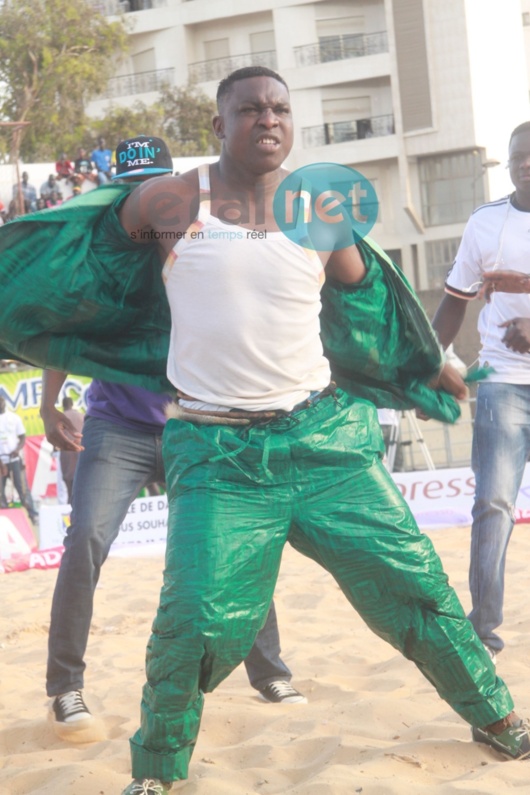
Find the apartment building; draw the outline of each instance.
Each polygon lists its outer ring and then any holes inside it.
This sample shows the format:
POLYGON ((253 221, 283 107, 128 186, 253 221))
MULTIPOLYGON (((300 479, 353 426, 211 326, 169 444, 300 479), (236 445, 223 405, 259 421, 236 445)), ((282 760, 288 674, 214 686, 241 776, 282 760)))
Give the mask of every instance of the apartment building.
POLYGON ((213 97, 219 80, 235 68, 258 63, 278 70, 290 86, 296 126, 295 146, 286 164, 290 169, 321 161, 350 165, 372 181, 381 204, 372 236, 396 259, 418 291, 440 290, 471 210, 481 203, 510 191, 505 167, 510 129, 529 118, 530 71, 525 53, 530 50, 530 0, 312 0, 117 0, 101 0, 93 4, 108 15, 123 13, 130 30, 130 51, 101 97, 88 108, 96 116, 111 104, 153 103, 162 84, 181 85, 192 79, 213 97))

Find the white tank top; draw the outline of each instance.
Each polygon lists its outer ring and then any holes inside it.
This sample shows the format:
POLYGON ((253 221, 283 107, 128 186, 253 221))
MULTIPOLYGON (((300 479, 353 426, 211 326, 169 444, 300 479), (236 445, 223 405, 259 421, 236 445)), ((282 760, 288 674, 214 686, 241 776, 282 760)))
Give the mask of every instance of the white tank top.
POLYGON ((316 252, 301 247, 291 241, 281 232, 266 232, 263 238, 252 237, 252 231, 240 226, 225 223, 210 214, 209 165, 199 167, 200 205, 198 217, 168 255, 163 272, 172 321, 167 375, 170 381, 177 389, 199 401, 198 405, 254 410, 277 409, 290 410, 312 392, 321 390, 330 382, 330 371, 320 340, 320 292, 324 279, 324 269, 316 252))

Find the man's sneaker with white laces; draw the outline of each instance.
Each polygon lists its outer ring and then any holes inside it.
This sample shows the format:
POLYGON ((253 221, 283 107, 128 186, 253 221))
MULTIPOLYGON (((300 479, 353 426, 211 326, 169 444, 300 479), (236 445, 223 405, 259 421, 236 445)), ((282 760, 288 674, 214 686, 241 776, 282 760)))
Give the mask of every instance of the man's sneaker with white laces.
POLYGON ((291 704, 303 704, 307 703, 307 698, 293 687, 289 681, 281 680, 277 680, 269 684, 261 690, 259 692, 260 697, 265 701, 272 703, 291 704))
POLYGON ((472 728, 472 737, 475 742, 487 744, 505 756, 511 759, 528 759, 530 756, 530 725, 526 722, 519 720, 516 724, 509 726, 500 734, 495 734, 486 729, 472 728))
POLYGON ((102 724, 90 712, 84 701, 81 690, 74 690, 56 696, 51 705, 49 716, 56 734, 62 739, 68 740, 79 743, 93 742, 105 739, 105 734, 102 724))
POLYGON ((172 783, 165 783, 157 779, 144 779, 140 780, 134 780, 122 793, 122 795, 164 795, 170 791, 172 787, 172 783))

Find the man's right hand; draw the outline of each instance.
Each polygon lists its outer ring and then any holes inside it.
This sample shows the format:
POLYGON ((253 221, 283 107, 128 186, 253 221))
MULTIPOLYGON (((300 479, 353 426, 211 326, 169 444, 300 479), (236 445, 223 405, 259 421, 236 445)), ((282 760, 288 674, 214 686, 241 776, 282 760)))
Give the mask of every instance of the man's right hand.
POLYGON ((85 448, 81 445, 82 437, 82 433, 76 431, 73 425, 67 417, 61 412, 54 408, 41 410, 41 415, 44 425, 47 440, 55 447, 61 450, 67 451, 80 452, 85 448))
POLYGON ((511 270, 496 270, 483 273, 482 278, 482 286, 479 291, 478 297, 483 298, 489 303, 492 293, 496 292, 517 293, 530 293, 530 275, 511 270))

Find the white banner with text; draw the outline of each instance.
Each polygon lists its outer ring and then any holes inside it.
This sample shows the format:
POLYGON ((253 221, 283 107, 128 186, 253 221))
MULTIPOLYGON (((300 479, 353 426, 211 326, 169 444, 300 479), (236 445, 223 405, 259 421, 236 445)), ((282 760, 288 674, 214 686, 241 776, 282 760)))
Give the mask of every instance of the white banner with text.
MULTIPOLYGON (((420 528, 425 529, 458 525, 470 525, 475 483, 471 468, 459 468, 415 472, 393 473, 393 478, 408 504, 420 528)), ((150 549, 154 554, 163 551, 167 533, 167 495, 139 498, 132 503, 113 546, 113 554, 142 554, 150 549)), ((70 522, 70 507, 66 505, 42 505, 40 509, 40 521, 39 546, 41 550, 58 547, 62 544, 70 522)), ((516 504, 516 522, 530 522, 530 465, 527 466, 516 504)))

